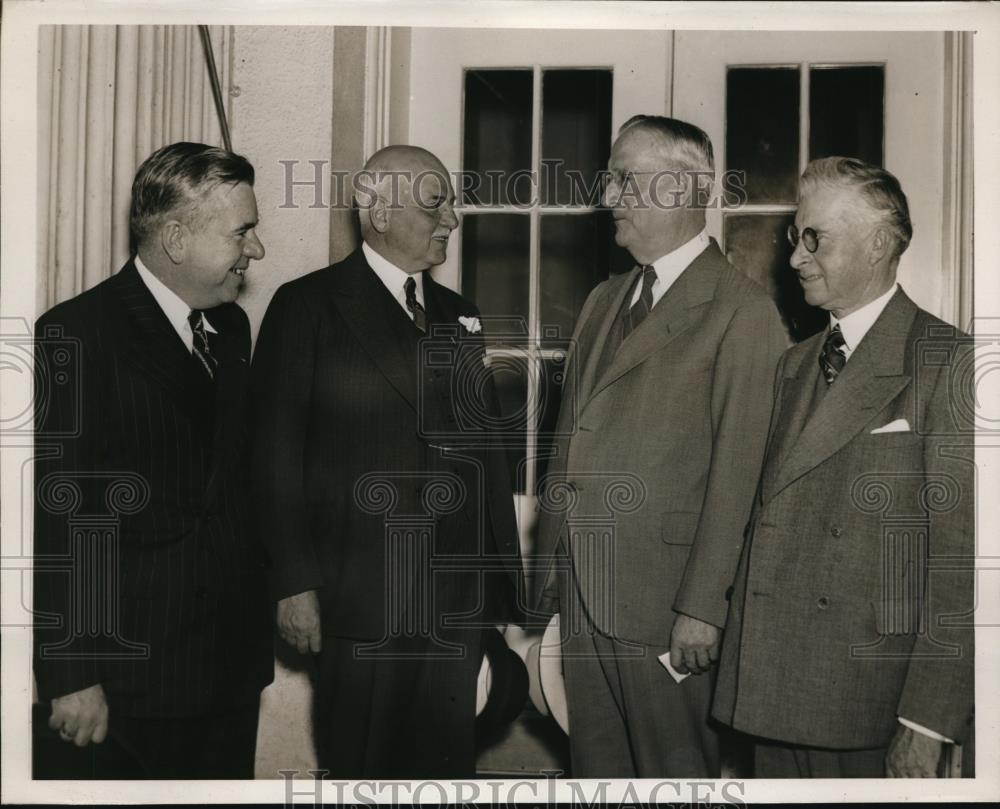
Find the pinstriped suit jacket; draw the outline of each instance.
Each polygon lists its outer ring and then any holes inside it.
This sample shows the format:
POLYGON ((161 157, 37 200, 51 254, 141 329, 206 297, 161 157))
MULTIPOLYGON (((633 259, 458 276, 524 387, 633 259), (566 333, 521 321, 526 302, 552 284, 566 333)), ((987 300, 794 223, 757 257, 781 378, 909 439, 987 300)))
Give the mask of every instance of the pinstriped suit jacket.
POLYGON ((130 261, 121 271, 94 288, 46 312, 36 324, 35 674, 41 698, 48 699, 101 683, 113 712, 137 716, 190 716, 255 699, 273 675, 271 620, 264 585, 263 560, 247 518, 241 473, 245 466, 245 401, 250 343, 247 315, 233 303, 206 313, 218 333, 211 345, 219 364, 214 387, 199 369, 130 261))

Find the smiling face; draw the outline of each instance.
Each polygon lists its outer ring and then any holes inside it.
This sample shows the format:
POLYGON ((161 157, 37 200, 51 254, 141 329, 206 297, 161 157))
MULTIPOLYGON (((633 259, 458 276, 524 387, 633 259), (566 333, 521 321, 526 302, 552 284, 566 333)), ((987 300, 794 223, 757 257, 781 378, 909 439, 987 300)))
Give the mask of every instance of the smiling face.
POLYGON ((177 282, 183 288, 175 291, 194 309, 206 309, 236 300, 244 282, 244 276, 251 260, 259 260, 265 255, 264 248, 256 233, 258 214, 253 188, 245 183, 223 183, 212 188, 195 211, 187 225, 182 266, 178 267, 177 282))
POLYGON ((887 237, 878 235, 879 224, 857 193, 848 188, 837 188, 824 185, 817 185, 805 188, 794 222, 800 233, 807 227, 812 228, 819 238, 816 253, 808 253, 801 238, 789 262, 796 271, 808 304, 830 311, 839 319, 881 296, 895 282, 895 266, 893 261, 880 260, 876 242, 887 237))
POLYGON ((458 225, 458 219, 454 211, 455 194, 444 167, 435 161, 415 161, 398 184, 399 192, 395 207, 387 211, 388 217, 383 236, 382 250, 384 257, 407 273, 415 273, 443 263, 447 256, 447 245, 451 233, 458 225))

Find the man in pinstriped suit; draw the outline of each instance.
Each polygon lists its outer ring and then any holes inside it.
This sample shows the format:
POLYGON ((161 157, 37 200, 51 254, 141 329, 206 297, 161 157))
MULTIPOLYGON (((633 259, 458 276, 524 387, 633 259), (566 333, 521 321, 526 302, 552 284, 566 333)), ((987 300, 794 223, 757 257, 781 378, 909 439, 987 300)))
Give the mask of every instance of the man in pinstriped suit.
POLYGON ((244 413, 250 342, 248 318, 235 302, 250 262, 265 255, 258 236, 253 167, 243 157, 204 144, 178 143, 163 147, 144 162, 134 178, 130 224, 135 253, 118 274, 42 315, 36 326, 35 672, 40 698, 51 701, 50 728, 82 751, 50 742, 47 756, 35 755, 35 777, 252 778, 260 691, 273 677, 272 639, 261 552, 257 552, 244 506, 244 413))

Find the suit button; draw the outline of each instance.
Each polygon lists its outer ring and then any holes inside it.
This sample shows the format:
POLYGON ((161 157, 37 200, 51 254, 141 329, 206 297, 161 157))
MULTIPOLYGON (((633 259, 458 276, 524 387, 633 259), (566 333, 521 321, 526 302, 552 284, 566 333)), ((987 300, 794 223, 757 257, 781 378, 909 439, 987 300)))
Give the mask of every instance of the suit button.
POLYGON ((833 537, 837 538, 842 537, 843 531, 839 526, 834 526, 830 532, 833 537))
POLYGON ((819 609, 824 610, 828 608, 829 604, 829 600, 826 596, 822 596, 816 600, 817 605, 819 609))

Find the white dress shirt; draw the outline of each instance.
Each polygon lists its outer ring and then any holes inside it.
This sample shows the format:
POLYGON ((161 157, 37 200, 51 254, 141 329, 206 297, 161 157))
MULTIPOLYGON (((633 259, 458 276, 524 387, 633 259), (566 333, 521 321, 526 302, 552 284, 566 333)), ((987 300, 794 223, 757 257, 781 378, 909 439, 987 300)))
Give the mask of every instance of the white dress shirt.
MULTIPOLYGON (((133 260, 140 277, 177 333, 189 352, 193 351, 194 336, 188 318, 193 309, 178 296, 149 270, 143 263, 137 254, 133 260)), ((202 320, 207 332, 218 333, 203 313, 202 320)))
POLYGON ((845 340, 843 350, 848 360, 857 346, 881 314, 891 298, 899 288, 898 283, 894 283, 890 289, 879 297, 839 320, 831 312, 830 317, 831 331, 835 326, 839 325, 845 340))
MULTIPOLYGON (((707 230, 702 230, 698 235, 671 252, 655 260, 652 264, 657 277, 652 287, 653 307, 662 298, 681 274, 710 243, 707 230)), ((629 306, 633 305, 639 300, 641 293, 641 282, 637 284, 629 306)))
POLYGON ((369 265, 385 286, 397 301, 410 319, 414 319, 413 313, 407 308, 404 284, 409 277, 415 278, 415 295, 418 303, 424 308, 423 282, 423 271, 411 274, 405 272, 390 262, 370 247, 367 243, 362 243, 362 250, 369 265))
MULTIPOLYGON (((874 300, 839 320, 831 312, 830 319, 831 329, 839 325, 845 340, 843 350, 848 360, 860 342, 877 320, 899 287, 898 283, 894 283, 890 289, 874 300)), ((898 717, 900 723, 909 728, 942 742, 952 743, 951 739, 903 717, 898 717)))

